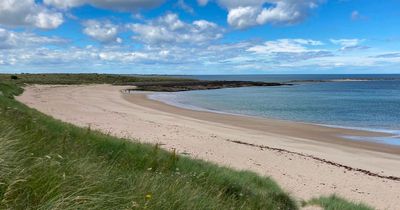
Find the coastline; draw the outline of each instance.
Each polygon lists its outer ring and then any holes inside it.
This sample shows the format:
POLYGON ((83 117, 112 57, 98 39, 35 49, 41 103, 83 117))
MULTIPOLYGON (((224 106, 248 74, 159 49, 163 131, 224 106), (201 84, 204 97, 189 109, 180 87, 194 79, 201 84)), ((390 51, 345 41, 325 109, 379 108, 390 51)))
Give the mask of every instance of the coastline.
MULTIPOLYGON (((259 116, 243 114, 227 112, 219 110, 214 110, 203 108, 199 106, 180 103, 169 99, 167 95, 159 95, 162 94, 168 94, 170 93, 156 92, 142 92, 141 94, 146 95, 147 99, 163 103, 163 104, 178 108, 206 113, 208 112, 225 115, 231 115, 248 118, 253 118, 272 121, 277 124, 279 124, 282 122, 292 123, 315 126, 320 126, 330 128, 341 129, 355 131, 362 131, 366 135, 355 135, 343 134, 343 132, 338 132, 337 138, 344 139, 348 141, 373 143, 374 144, 379 144, 375 147, 385 146, 400 147, 400 130, 379 129, 375 128, 354 127, 348 126, 343 126, 327 124, 319 123, 296 121, 265 117, 259 117, 259 116)), ((133 90, 132 93, 136 93, 133 90)))
POLYGON ((305 124, 212 113, 187 110, 148 99, 142 92, 128 95, 121 92, 126 86, 94 85, 71 86, 35 85, 27 87, 24 94, 16 98, 31 107, 60 120, 84 127, 89 126, 94 129, 121 137, 138 140, 145 143, 157 143, 166 149, 175 149, 181 154, 241 170, 250 170, 274 179, 287 191, 299 199, 308 199, 315 196, 336 194, 355 201, 361 201, 380 209, 396 209, 400 204, 400 181, 368 175, 362 171, 352 170, 327 163, 311 157, 315 157, 354 168, 369 171, 378 175, 400 177, 400 163, 399 148, 391 146, 375 147, 380 144, 344 140, 337 136, 338 132, 363 136, 372 136, 380 133, 334 128, 305 124))
POLYGON ((138 92, 136 93, 129 93, 122 95, 125 99, 133 103, 146 107, 162 111, 200 120, 209 121, 253 130, 287 136, 297 138, 302 138, 312 140, 319 142, 324 142, 365 149, 378 152, 382 152, 394 154, 400 154, 400 147, 389 145, 365 141, 355 141, 340 136, 380 137, 383 136, 389 136, 389 134, 384 132, 361 130, 316 124, 274 119, 269 119, 261 117, 243 115, 220 112, 215 112, 207 110, 196 110, 173 105, 162 101, 149 98, 150 92, 138 92))

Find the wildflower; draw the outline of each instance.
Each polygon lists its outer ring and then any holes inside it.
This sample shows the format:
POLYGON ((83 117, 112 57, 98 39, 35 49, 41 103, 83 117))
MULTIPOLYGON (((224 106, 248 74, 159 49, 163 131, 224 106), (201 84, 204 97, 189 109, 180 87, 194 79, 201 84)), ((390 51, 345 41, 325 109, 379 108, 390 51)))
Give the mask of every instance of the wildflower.
POLYGON ((153 194, 149 193, 145 195, 145 199, 147 200, 151 200, 152 199, 152 195, 153 194))

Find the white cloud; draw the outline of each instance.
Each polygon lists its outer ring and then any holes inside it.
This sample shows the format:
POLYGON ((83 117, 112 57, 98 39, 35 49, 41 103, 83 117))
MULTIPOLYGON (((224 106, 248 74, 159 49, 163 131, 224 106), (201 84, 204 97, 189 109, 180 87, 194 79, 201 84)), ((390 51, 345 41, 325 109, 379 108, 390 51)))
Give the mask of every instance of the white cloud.
MULTIPOLYGON (((324 0, 216 0, 217 3, 228 10, 228 22, 233 28, 242 29, 257 25, 270 24, 293 24, 304 20, 309 15, 310 11, 318 7, 324 0)), ((198 2, 204 5, 207 1, 202 2, 198 2)))
POLYGON ((22 32, 15 32, 0 28, 0 50, 3 49, 22 48, 40 46, 42 45, 63 44, 67 42, 68 41, 63 39, 52 37, 38 36, 34 34, 30 33, 22 32))
POLYGON ((214 23, 204 20, 198 20, 191 23, 186 23, 180 20, 176 14, 171 13, 164 16, 158 18, 154 20, 148 21, 143 24, 137 23, 133 24, 129 24, 127 27, 132 30, 135 34, 134 39, 145 43, 152 44, 174 44, 185 43, 197 45, 221 38, 223 35, 223 30, 214 23))
POLYGON ((82 24, 86 27, 83 29, 83 33, 92 38, 98 41, 105 43, 109 43, 114 42, 121 43, 122 39, 118 37, 117 37, 119 30, 119 26, 115 25, 108 21, 103 21, 103 22, 95 20, 88 20, 82 24))
POLYGON ((295 1, 280 1, 275 3, 277 4, 273 7, 263 9, 257 18, 257 23, 260 24, 270 23, 277 24, 283 23, 284 24, 290 24, 299 22, 305 19, 308 15, 309 10, 316 8, 318 4, 318 0, 297 0, 295 1))
POLYGON ((230 25, 238 29, 241 29, 250 27, 258 24, 256 20, 258 15, 259 15, 259 9, 260 8, 247 6, 248 7, 238 7, 230 10, 228 14, 227 21, 230 25))
MULTIPOLYGON (((283 72, 287 70, 295 71, 302 68, 319 70, 340 67, 350 68, 355 67, 387 65, 400 65, 400 58, 398 52, 351 52, 344 54, 332 49, 321 41, 308 39, 281 39, 264 42, 254 41, 249 41, 221 43, 213 42, 209 44, 193 45, 188 42, 172 44, 145 44, 143 48, 133 48, 122 45, 104 45, 81 47, 77 47, 66 45, 54 45, 63 42, 56 38, 39 36, 29 33, 12 32, 2 29, 0 33, 0 71, 6 71, 10 69, 18 69, 24 71, 34 69, 53 72, 57 69, 61 71, 82 71, 111 72, 116 73, 123 72, 130 73, 134 72, 147 73, 207 73, 208 69, 212 73, 237 73, 260 72, 267 70, 283 72)), ((199 22, 189 24, 200 29, 209 27, 209 22, 197 21, 199 22)), ((182 30, 180 24, 172 24, 177 21, 170 21, 173 29, 182 30)))
POLYGON ((359 44, 364 40, 356 39, 330 39, 330 41, 334 44, 340 45, 345 47, 350 46, 360 45, 359 44))
POLYGON ((177 5, 177 6, 183 10, 188 13, 193 14, 195 13, 193 8, 189 5, 183 0, 178 0, 177 5))
POLYGON ((330 39, 330 41, 334 44, 341 46, 341 51, 359 50, 362 49, 368 49, 369 47, 361 45, 361 43, 365 41, 364 39, 330 39))
POLYGON ((263 45, 256 45, 249 48, 248 51, 260 54, 281 53, 300 53, 312 51, 316 51, 315 50, 311 50, 306 47, 307 45, 312 46, 322 45, 323 43, 319 41, 314 40, 300 39, 280 39, 278 40, 265 42, 263 45))
POLYGON ((256 56, 273 61, 273 63, 283 65, 283 64, 287 65, 288 64, 292 65, 295 63, 300 63, 305 61, 323 57, 332 57, 333 53, 327 50, 321 49, 317 49, 314 47, 323 45, 323 43, 319 41, 314 40, 302 39, 280 39, 272 41, 268 41, 261 45, 254 45, 248 48, 246 51, 252 53, 256 56))
POLYGON ((108 61, 112 61, 129 62, 133 62, 149 58, 149 55, 145 53, 139 52, 123 52, 113 51, 109 52, 105 51, 98 54, 98 55, 101 60, 108 61))
POLYGON ((66 9, 81 6, 87 4, 95 7, 119 11, 136 11, 139 9, 146 8, 150 8, 161 5, 165 0, 44 0, 45 4, 54 6, 62 9, 66 9))
POLYGON ((0 3, 0 25, 9 26, 31 26, 44 29, 53 29, 59 27, 63 22, 63 16, 61 13, 53 11, 36 2, 33 0, 2 0, 0 3))

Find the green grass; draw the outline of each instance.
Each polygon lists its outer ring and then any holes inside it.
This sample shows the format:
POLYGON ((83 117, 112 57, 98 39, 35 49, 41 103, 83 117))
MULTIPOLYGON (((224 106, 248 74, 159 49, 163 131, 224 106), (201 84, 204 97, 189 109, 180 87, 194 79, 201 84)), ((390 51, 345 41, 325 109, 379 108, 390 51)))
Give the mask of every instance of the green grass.
POLYGON ((5 81, 14 82, 20 84, 62 84, 66 85, 79 84, 114 84, 119 85, 132 84, 138 82, 154 82, 177 81, 193 81, 192 79, 188 79, 172 77, 158 76, 132 76, 124 75, 102 74, 16 74, 18 75, 10 74, 0 74, 0 81, 5 81), (18 79, 12 79, 12 76, 17 76, 18 79))
POLYGON ((89 129, 79 128, 48 117, 12 99, 11 95, 21 93, 21 89, 16 85, 10 82, 6 84, 0 82, 0 154, 0 209, 298 209, 296 202, 272 180, 246 171, 236 171, 201 161, 178 156, 172 152, 167 152, 153 145, 142 144, 106 135, 89 129))
MULTIPOLYGON (((247 171, 236 171, 199 160, 195 160, 162 150, 156 145, 145 144, 109 136, 93 130, 81 128, 56 120, 15 101, 13 96, 23 93, 22 84, 59 84, 116 83, 132 79, 111 75, 100 75, 100 81, 97 74, 83 75, 18 75, 18 80, 12 80, 10 75, 0 75, 0 209, 283 209, 298 209, 298 203, 286 193, 272 180, 247 171), (68 80, 69 76, 75 80, 68 80)), ((335 196, 317 198, 309 201, 304 205, 318 205, 328 209, 371 209, 365 205, 352 203, 335 196)), ((152 77, 153 81, 164 81, 164 78, 152 77)))
POLYGON ((366 205, 359 203, 354 203, 347 201, 346 200, 335 195, 331 195, 333 196, 316 198, 312 199, 304 204, 305 205, 315 205, 323 207, 326 210, 371 210, 374 209, 366 205))

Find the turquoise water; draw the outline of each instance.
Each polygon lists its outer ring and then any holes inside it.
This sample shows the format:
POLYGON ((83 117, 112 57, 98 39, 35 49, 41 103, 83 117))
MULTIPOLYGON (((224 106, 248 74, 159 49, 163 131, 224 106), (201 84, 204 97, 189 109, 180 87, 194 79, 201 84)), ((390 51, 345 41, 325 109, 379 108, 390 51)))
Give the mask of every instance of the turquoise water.
POLYGON ((150 96, 154 99, 178 106, 187 108, 254 116, 334 126, 383 131, 392 134, 391 138, 378 137, 369 139, 353 136, 346 137, 353 140, 363 140, 379 142, 387 144, 400 145, 400 75, 274 75, 248 76, 191 76, 195 78, 206 79, 229 80, 274 81, 282 82, 296 80, 324 80, 333 82, 298 82, 292 86, 268 87, 257 87, 194 91, 174 93, 161 93, 150 96))

